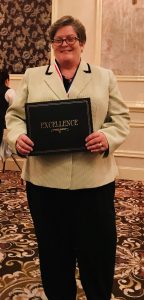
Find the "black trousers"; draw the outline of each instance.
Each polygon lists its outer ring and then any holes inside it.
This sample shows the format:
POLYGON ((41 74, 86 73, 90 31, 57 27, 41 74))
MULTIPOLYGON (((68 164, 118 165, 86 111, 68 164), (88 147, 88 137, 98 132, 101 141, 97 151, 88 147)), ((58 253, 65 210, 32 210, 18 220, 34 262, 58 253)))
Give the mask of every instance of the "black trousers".
POLYGON ((115 182, 97 188, 77 190, 67 190, 39 187, 27 182, 26 186, 28 201, 35 228, 38 244, 42 282, 45 293, 49 300, 75 300, 77 291, 75 276, 76 263, 78 264, 81 282, 88 300, 110 300, 112 288, 115 263, 116 241, 116 236, 115 215, 114 204, 115 182))

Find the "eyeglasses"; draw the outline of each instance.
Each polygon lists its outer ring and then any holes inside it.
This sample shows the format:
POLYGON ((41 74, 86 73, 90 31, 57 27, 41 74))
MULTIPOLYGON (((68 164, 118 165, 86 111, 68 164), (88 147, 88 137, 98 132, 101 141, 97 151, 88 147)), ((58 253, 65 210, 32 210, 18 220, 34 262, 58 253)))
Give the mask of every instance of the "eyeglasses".
POLYGON ((68 45, 72 46, 70 45, 74 45, 77 40, 79 40, 79 38, 77 37, 72 36, 68 36, 65 38, 57 38, 52 40, 52 42, 54 45, 59 46, 63 45, 64 40, 68 45))

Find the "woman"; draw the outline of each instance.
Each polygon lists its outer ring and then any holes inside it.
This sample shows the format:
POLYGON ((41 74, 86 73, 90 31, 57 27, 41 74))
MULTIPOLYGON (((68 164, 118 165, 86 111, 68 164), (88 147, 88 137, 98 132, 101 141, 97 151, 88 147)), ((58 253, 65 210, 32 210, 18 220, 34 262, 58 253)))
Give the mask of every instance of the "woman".
POLYGON ((9 143, 13 150, 21 155, 27 156, 21 177, 26 181, 26 188, 29 205, 35 228, 38 243, 41 273, 44 290, 49 300, 75 300, 77 291, 75 277, 76 262, 78 264, 81 282, 88 300, 109 300, 111 296, 115 262, 116 240, 116 233, 114 203, 115 183, 115 178, 117 174, 117 169, 113 155, 114 151, 123 143, 129 132, 129 116, 127 107, 123 102, 112 71, 91 65, 83 61, 81 57, 86 41, 86 33, 83 24, 71 16, 64 16, 55 22, 50 29, 50 37, 56 61, 52 65, 28 69, 25 74, 18 93, 17 100, 9 109, 6 117, 9 143), (79 152, 60 153, 49 155, 30 156, 34 144, 27 135, 25 116, 25 103, 83 98, 87 97, 91 100, 93 131, 85 140, 85 144, 87 151, 79 152))

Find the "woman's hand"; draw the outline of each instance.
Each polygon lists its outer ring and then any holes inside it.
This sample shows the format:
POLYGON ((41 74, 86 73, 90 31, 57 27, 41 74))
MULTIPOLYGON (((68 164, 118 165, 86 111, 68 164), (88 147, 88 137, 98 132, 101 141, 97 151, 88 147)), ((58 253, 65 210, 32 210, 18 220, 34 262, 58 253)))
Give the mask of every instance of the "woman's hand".
POLYGON ((20 152, 20 154, 25 156, 29 154, 33 149, 34 144, 28 136, 24 134, 23 134, 19 136, 16 142, 16 148, 18 152, 19 154, 20 152))
POLYGON ((104 133, 100 132, 94 132, 88 136, 87 137, 85 141, 86 141, 86 146, 87 150, 91 151, 92 152, 97 152, 102 153, 108 149, 109 147, 107 139, 104 133))

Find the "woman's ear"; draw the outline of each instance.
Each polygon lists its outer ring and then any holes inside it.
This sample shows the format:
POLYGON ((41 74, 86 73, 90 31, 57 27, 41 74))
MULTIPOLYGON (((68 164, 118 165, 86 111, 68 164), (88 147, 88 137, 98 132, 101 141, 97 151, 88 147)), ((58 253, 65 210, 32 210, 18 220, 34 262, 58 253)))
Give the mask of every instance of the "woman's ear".
POLYGON ((81 52, 83 52, 85 44, 85 43, 80 42, 81 52))

